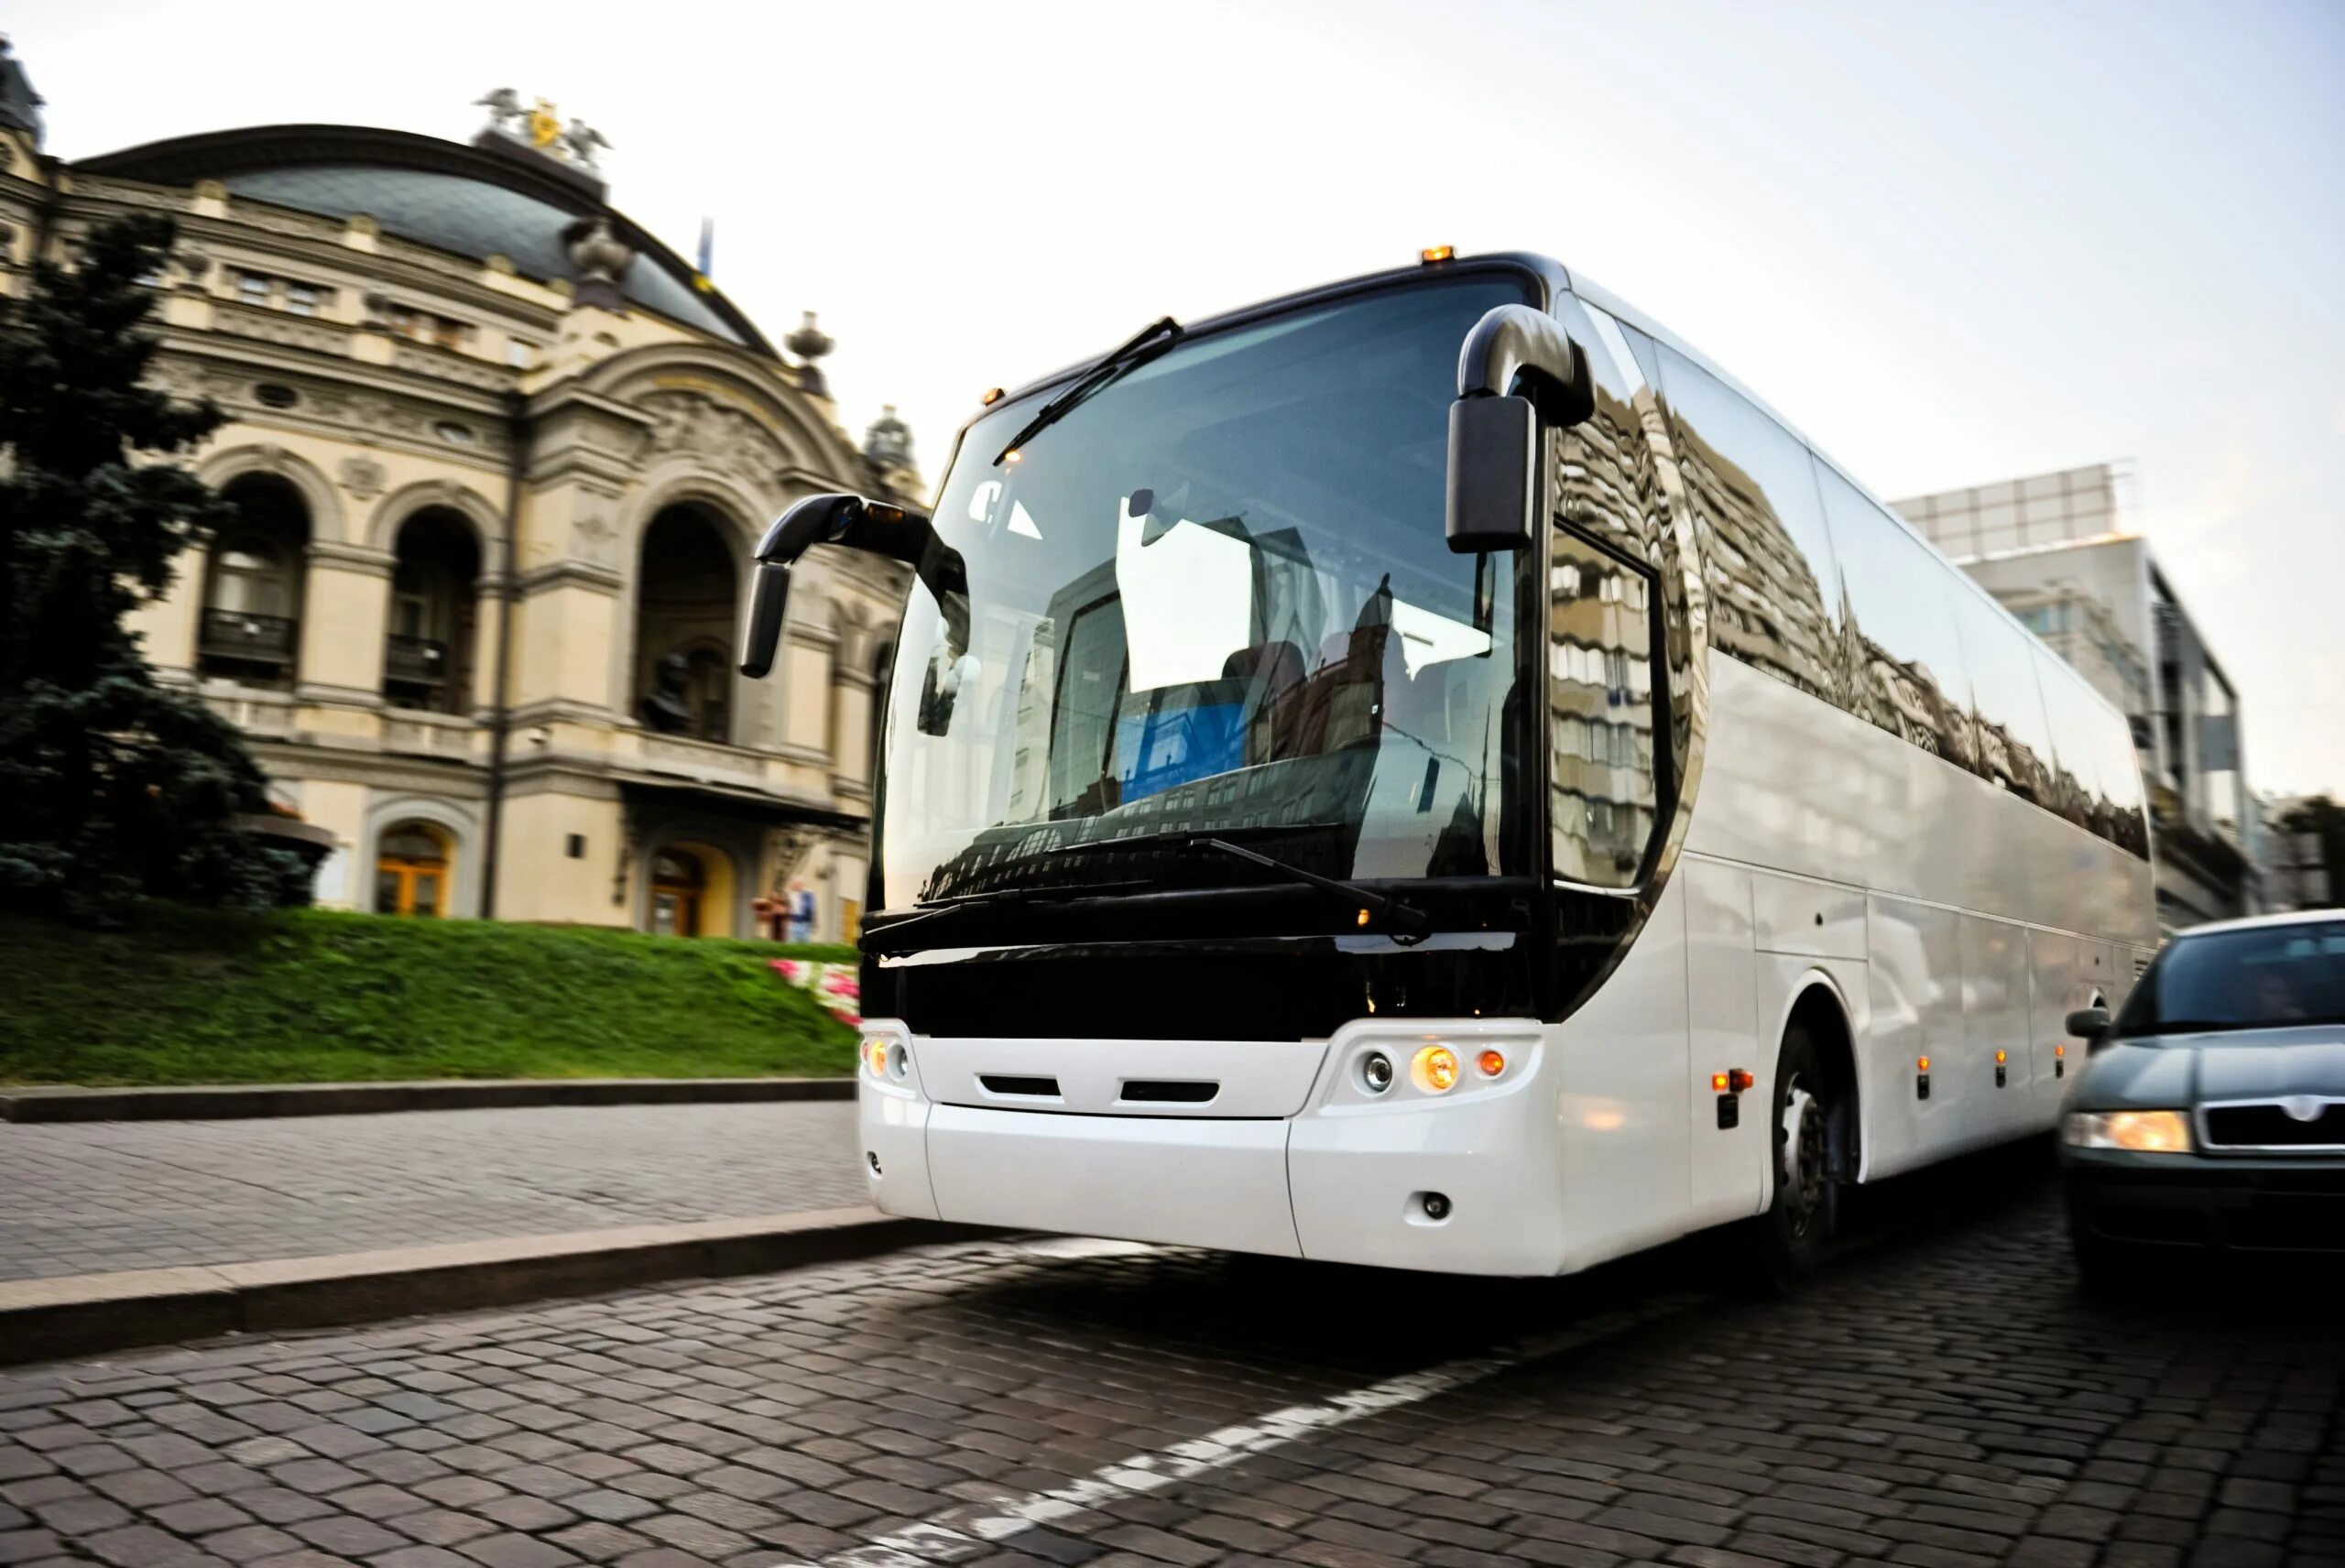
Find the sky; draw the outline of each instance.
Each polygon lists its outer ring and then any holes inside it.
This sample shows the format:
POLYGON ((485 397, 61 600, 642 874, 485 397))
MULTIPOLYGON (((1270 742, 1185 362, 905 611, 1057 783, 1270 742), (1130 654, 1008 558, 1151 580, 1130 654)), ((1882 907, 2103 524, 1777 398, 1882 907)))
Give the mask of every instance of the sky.
POLYGON ((492 87, 550 99, 605 132, 613 201, 689 256, 713 217, 717 281, 776 338, 813 308, 839 345, 825 366, 844 419, 857 433, 889 402, 911 421, 931 482, 979 396, 1107 348, 1166 311, 1186 319, 1410 259, 1424 245, 1543 251, 1598 280, 1718 361, 1887 499, 2108 460, 2131 468, 2129 526, 2143 533, 2241 694, 2248 778, 2261 791, 2345 790, 2345 5, 2324 0, 1938 5, 1534 3, 958 4, 506 6, 412 0, 393 11, 244 0, 228 9, 122 0, 13 0, 0 19, 49 103, 49 150, 70 158, 197 130, 275 122, 365 123, 468 140, 492 87))

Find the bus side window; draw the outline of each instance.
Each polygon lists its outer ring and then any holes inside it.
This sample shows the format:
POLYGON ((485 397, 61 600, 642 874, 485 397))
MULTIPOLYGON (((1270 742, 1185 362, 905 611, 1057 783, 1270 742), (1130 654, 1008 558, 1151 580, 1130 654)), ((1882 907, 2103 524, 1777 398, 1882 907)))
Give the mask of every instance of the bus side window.
POLYGON ((1849 707, 1859 716, 1967 769, 1976 760, 1969 675, 1963 660, 1946 568, 1922 542, 1835 470, 1819 461, 1816 469, 1838 572, 1848 631, 1845 640, 1850 668, 1842 673, 1849 707))
POLYGON ((1971 680, 1979 744, 1976 771, 2032 801, 2050 805, 2050 732, 2032 651, 2033 639, 2002 614, 1983 591, 1956 583, 1957 619, 1964 657, 1971 680))
POLYGON ((1652 659, 1655 607, 1652 576, 1575 531, 1556 528, 1551 534, 1549 634, 1553 869, 1558 878, 1599 887, 1631 887, 1639 878, 1659 807, 1652 659))
POLYGON ((1820 497, 1808 451, 1768 415, 1677 352, 1663 344, 1659 354, 1679 468, 1704 537, 1705 569, 1711 598, 1713 646, 1828 702, 1838 702, 1838 593, 1820 497))

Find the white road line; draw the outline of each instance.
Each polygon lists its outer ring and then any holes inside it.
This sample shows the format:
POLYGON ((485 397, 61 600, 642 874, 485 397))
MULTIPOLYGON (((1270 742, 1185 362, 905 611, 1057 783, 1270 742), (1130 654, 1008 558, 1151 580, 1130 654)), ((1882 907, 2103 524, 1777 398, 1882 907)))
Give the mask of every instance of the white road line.
POLYGON ((1369 1416, 1409 1407, 1537 1359, 1573 1350, 1686 1310, 1704 1298, 1685 1293, 1658 1299, 1640 1308, 1601 1315, 1572 1329, 1532 1337, 1492 1355, 1450 1362, 1335 1396, 1323 1403, 1292 1406, 1202 1437, 1113 1462, 1067 1486, 990 1504, 971 1504, 942 1512, 924 1521, 802 1568, 922 1568, 974 1556, 1030 1528, 1052 1523, 1116 1500, 1158 1491, 1369 1416))

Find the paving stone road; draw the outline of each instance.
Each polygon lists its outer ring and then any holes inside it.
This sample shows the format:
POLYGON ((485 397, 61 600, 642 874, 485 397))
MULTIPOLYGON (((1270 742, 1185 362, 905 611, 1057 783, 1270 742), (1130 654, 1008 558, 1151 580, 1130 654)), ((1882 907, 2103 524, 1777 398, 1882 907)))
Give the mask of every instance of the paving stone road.
POLYGON ((305 1257, 429 1244, 794 1212, 863 1203, 867 1198, 855 1162, 853 1104, 842 1102, 474 1110, 206 1122, 0 1125, 0 1279, 305 1257))
POLYGON ((1682 1247, 1574 1281, 1478 1283, 1249 1263, 1175 1250, 993 1239, 824 1269, 548 1307, 28 1368, 0 1378, 0 1563, 487 1568, 965 1563, 1192 1568, 1272 1560, 1328 1567, 1659 1564, 1699 1568, 2309 1568, 2345 1560, 2345 1345, 2335 1303, 2270 1283, 2188 1301, 2108 1306, 2077 1294, 2050 1193, 2040 1181, 1883 1232, 1791 1301, 1741 1301, 1706 1290, 1707 1253, 1682 1247))

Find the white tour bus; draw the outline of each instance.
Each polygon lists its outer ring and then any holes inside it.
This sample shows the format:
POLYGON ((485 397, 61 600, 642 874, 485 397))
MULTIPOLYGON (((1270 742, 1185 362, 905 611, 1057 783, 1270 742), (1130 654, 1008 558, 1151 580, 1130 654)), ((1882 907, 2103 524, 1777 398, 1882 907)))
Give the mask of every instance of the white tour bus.
POLYGON ((1412 1269, 1530 1276, 1567 1270, 1735 1220, 1775 1275, 1797 1271, 1830 1227, 1838 1188, 2050 1128, 2075 1052, 2061 1032, 2070 1008, 2118 1005, 2155 942, 2143 795, 2127 722, 1979 589, 1765 407, 1653 323, 1544 257, 1425 260, 1187 326, 1161 321, 1118 351, 987 403, 962 431, 933 519, 853 495, 796 505, 762 544, 743 672, 763 675, 780 636, 791 563, 814 544, 880 552, 913 569, 882 716, 864 950, 860 1139, 874 1203, 889 1214, 1412 1269))

